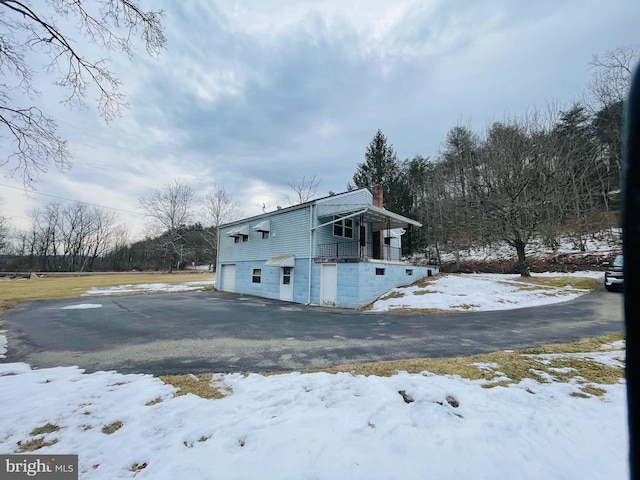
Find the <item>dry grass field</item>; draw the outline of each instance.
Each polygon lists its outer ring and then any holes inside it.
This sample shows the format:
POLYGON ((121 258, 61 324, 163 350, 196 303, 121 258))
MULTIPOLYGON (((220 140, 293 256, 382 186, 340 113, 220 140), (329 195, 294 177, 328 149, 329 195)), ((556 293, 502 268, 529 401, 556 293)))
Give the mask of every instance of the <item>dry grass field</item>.
POLYGON ((26 301, 81 297, 90 287, 106 287, 133 284, 164 283, 169 284, 179 284, 191 281, 199 281, 212 280, 216 276, 209 273, 204 274, 182 273, 160 273, 126 274, 117 274, 81 276, 73 277, 59 277, 19 279, 0 278, 0 323, 4 311, 19 302, 26 301))

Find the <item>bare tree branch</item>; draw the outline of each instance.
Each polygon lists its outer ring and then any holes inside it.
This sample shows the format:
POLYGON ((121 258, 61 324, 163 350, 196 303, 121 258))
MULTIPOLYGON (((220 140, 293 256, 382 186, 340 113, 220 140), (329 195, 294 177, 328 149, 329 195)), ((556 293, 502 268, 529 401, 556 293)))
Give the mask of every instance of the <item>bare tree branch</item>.
POLYGON ((293 199, 287 197, 288 201, 290 205, 302 204, 312 199, 316 195, 320 182, 316 174, 311 177, 302 176, 287 183, 290 189, 294 192, 295 196, 293 199))
POLYGON ((225 190, 223 186, 215 185, 207 192, 203 200, 204 206, 204 217, 211 226, 216 229, 221 225, 235 220, 239 218, 241 212, 236 202, 230 194, 225 190))
POLYGON ((590 64, 593 71, 593 75, 591 80, 588 85, 588 89, 596 101, 599 109, 614 103, 622 102, 626 97, 630 84, 633 68, 640 56, 640 49, 636 46, 629 45, 616 48, 608 51, 602 55, 594 55, 590 64))
POLYGON ((62 27, 62 20, 74 20, 85 43, 93 44, 107 51, 117 50, 132 58, 134 46, 134 36, 139 34, 149 55, 156 56, 167 42, 161 24, 162 12, 142 11, 135 0, 97 0, 91 3, 78 0, 52 0, 46 4, 38 4, 37 11, 24 1, 14 0, 0 0, 0 74, 3 81, 0 85, 0 126, 4 126, 8 138, 14 151, 4 160, 0 160, 0 167, 7 167, 10 176, 20 177, 25 185, 33 185, 39 173, 46 172, 50 163, 61 169, 70 167, 70 156, 64 140, 58 136, 56 122, 35 104, 40 93, 33 86, 34 73, 45 70, 48 74, 56 76, 53 82, 67 92, 63 102, 73 107, 86 107, 87 96, 95 89, 98 93, 97 109, 106 122, 120 116, 128 106, 120 90, 121 82, 111 70, 109 59, 91 59, 82 53, 80 47, 62 27), (29 100, 33 105, 15 105, 29 100), (39 57, 41 65, 35 63, 39 57))
MULTIPOLYGON (((7 240, 9 236, 9 224, 7 218, 3 216, 0 211, 0 253, 3 253, 8 244, 7 240)), ((0 205, 4 204, 4 199, 0 198, 0 205)))

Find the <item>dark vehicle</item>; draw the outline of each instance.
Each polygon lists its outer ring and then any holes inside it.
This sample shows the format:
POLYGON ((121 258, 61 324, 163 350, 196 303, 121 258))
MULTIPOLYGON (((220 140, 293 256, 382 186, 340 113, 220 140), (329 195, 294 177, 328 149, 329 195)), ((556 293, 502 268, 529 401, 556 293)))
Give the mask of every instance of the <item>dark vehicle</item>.
POLYGON ((618 255, 611 264, 609 264, 605 272, 605 278, 604 285, 607 291, 623 291, 623 284, 624 280, 623 275, 623 255, 618 255))

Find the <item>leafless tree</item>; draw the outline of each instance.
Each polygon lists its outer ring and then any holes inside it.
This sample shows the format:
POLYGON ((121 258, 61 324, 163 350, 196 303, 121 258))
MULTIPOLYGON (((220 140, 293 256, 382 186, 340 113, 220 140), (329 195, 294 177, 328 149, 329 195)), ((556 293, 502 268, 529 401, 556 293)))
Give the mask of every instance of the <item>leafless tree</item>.
POLYGON ((38 207, 30 210, 28 214, 31 220, 31 230, 28 236, 31 242, 29 249, 32 261, 31 268, 36 267, 34 262, 39 261, 39 267, 42 271, 53 270, 58 270, 62 266, 57 263, 59 251, 59 237, 62 205, 58 202, 52 202, 42 207, 38 207))
POLYGON ((106 256, 108 259, 110 269, 116 271, 130 270, 132 266, 131 263, 132 262, 131 253, 129 247, 129 233, 125 225, 118 225, 112 230, 111 239, 111 248, 109 252, 106 256))
POLYGON ((132 59, 136 34, 140 36, 149 55, 157 55, 166 43, 161 22, 162 12, 145 11, 140 8, 138 0, 99 0, 91 3, 74 0, 53 0, 34 4, 25 0, 0 0, 0 71, 3 79, 0 85, 0 125, 12 146, 7 159, 0 159, 0 168, 6 168, 10 175, 21 178, 25 185, 32 185, 40 172, 46 172, 51 163, 61 169, 70 167, 70 156, 65 140, 58 135, 56 121, 36 102, 40 94, 35 85, 40 72, 55 76, 54 84, 65 90, 63 102, 73 107, 84 107, 89 93, 97 92, 99 114, 107 121, 119 116, 128 105, 119 89, 121 82, 114 72, 110 70, 110 60, 106 58, 93 58, 85 52, 87 44, 92 44, 108 52, 120 51, 132 59), (82 36, 82 42, 74 41, 69 30, 75 27, 82 36))
POLYGON ((89 270, 93 270, 94 264, 97 258, 105 256, 110 249, 114 248, 123 228, 117 224, 117 218, 115 212, 110 212, 99 207, 94 207, 92 213, 92 233, 89 244, 88 255, 85 263, 87 264, 89 270))
MULTIPOLYGON (((0 253, 3 253, 6 248, 7 248, 8 244, 9 230, 9 226, 8 219, 0 213, 0 253)), ((4 199, 0 198, 0 207, 4 203, 4 199)))
POLYGON ((177 179, 172 179, 166 185, 149 196, 140 198, 140 205, 153 224, 162 230, 159 246, 167 253, 169 264, 169 272, 173 271, 174 265, 179 266, 182 241, 184 234, 184 229, 193 216, 196 199, 193 189, 185 183, 177 179))
POLYGON ((204 212, 204 216, 208 224, 217 229, 221 225, 238 219, 241 214, 240 208, 231 195, 227 192, 223 186, 214 184, 212 188, 208 191, 203 200, 204 212))
POLYGON ((312 199, 316 195, 320 182, 316 174, 311 177, 302 176, 287 183, 290 189, 294 192, 295 196, 292 198, 286 197, 290 205, 295 205, 304 203, 312 199))
POLYGON ((116 214, 99 207, 76 202, 63 207, 61 213, 61 221, 59 225, 60 232, 58 236, 60 240, 66 269, 70 271, 83 271, 87 269, 92 270, 96 259, 100 256, 104 256, 112 245, 112 238, 116 223, 116 214))
POLYGON ((28 259, 29 268, 38 268, 43 271, 59 270, 74 271, 93 270, 95 259, 105 255, 112 246, 113 234, 117 225, 117 219, 115 214, 97 206, 91 206, 78 202, 66 204, 52 202, 30 211, 31 229, 18 235, 18 254, 28 259))
POLYGON ((556 156, 556 147, 551 131, 553 123, 534 110, 521 117, 495 123, 488 130, 478 165, 467 178, 472 194, 468 205, 483 219, 485 238, 505 241, 515 249, 517 254, 519 271, 522 276, 529 276, 530 272, 526 256, 526 248, 530 240, 539 233, 541 224, 546 221, 545 214, 553 214, 553 210, 546 208, 551 198, 557 176, 554 160, 556 156))
POLYGON ((592 77, 588 85, 589 92, 601 107, 614 103, 621 102, 626 98, 630 85, 634 66, 639 59, 640 55, 640 48, 636 45, 629 45, 615 48, 606 52, 601 55, 594 55, 590 63, 593 72, 592 77))
POLYGON ((203 228, 202 233, 202 237, 206 245, 204 254, 210 257, 210 264, 214 263, 217 253, 217 235, 219 226, 237 219, 241 216, 241 211, 237 203, 222 185, 215 185, 208 191, 203 200, 203 215, 208 227, 203 228))
POLYGON ((591 108, 594 119, 593 123, 600 143, 600 157, 605 168, 618 171, 618 187, 622 186, 622 126, 623 104, 630 87, 632 74, 634 67, 640 58, 640 45, 630 45, 616 48, 608 51, 602 55, 594 55, 591 62, 592 72, 592 77, 587 87, 589 99, 587 103, 591 108))

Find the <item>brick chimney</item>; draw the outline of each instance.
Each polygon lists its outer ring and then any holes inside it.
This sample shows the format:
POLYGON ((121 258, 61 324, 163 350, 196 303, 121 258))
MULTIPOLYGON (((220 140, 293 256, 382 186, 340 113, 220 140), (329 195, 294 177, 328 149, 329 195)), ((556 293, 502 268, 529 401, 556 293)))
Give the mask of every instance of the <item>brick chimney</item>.
POLYGON ((374 185, 373 187, 372 185, 373 202, 373 206, 379 207, 380 208, 384 208, 383 203, 383 197, 384 193, 383 188, 381 185, 374 185))

